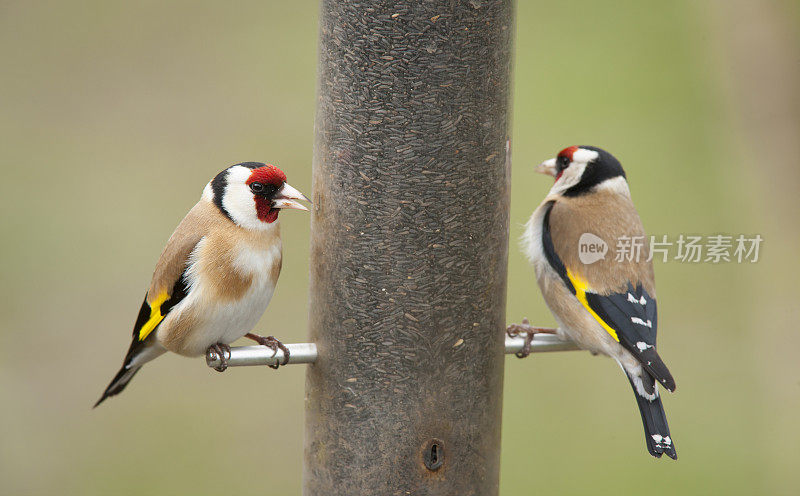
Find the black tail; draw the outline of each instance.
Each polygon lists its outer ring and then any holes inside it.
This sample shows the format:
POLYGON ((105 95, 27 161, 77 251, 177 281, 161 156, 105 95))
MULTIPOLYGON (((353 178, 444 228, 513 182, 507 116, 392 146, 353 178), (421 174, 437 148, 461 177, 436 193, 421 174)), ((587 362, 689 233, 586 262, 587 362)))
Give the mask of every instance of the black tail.
MULTIPOLYGON (((670 433, 660 396, 656 396, 654 400, 649 400, 639 394, 633 381, 628 377, 634 392, 641 415, 643 423, 647 448, 650 454, 659 459, 663 453, 673 459, 677 459, 677 455, 675 445, 670 436, 670 433)), ((643 373, 645 380, 652 380, 647 373, 643 373)))
POLYGON ((123 391, 135 374, 141 369, 141 365, 133 366, 128 361, 119 371, 108 386, 100 398, 93 407, 94 409, 107 398, 118 394, 123 391))
MULTIPOLYGON (((133 377, 143 365, 159 356, 165 352, 164 348, 157 344, 152 337, 149 336, 145 341, 139 341, 135 335, 133 340, 126 355, 123 365, 106 389, 101 397, 95 404, 93 408, 95 408, 107 398, 118 394, 123 391, 133 377)), ((151 336, 155 334, 151 332, 151 336)))

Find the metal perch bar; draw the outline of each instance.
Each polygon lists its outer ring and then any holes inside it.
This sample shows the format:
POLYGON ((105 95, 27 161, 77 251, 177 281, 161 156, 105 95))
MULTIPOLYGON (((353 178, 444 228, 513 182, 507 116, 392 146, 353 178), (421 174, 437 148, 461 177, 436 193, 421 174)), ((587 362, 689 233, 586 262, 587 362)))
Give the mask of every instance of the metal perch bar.
MULTIPOLYGON (((535 334, 532 341, 531 348, 532 353, 564 351, 575 351, 580 350, 574 342, 562 339, 556 335, 550 334, 535 334)), ((524 345, 526 337, 526 333, 521 333, 515 337, 506 336, 505 341, 505 354, 515 354, 521 351, 524 345)))
MULTIPOLYGON (((282 364, 284 359, 284 355, 283 351, 279 349, 275 352, 271 349, 265 346, 255 345, 257 346, 244 346, 231 348, 231 353, 227 364, 229 367, 238 366, 257 366, 282 364)), ((289 352, 290 356, 287 364, 300 364, 313 363, 317 358, 317 346, 313 343, 295 343, 285 345, 289 352)), ((209 349, 206 355, 206 362, 209 367, 213 368, 217 367, 221 364, 219 355, 213 350, 209 349)))
MULTIPOLYGON (((274 365, 283 361, 284 355, 280 349, 274 355, 272 350, 264 346, 245 346, 231 348, 231 355, 228 361, 228 366, 255 366, 274 365)), ((533 339, 531 349, 533 353, 564 351, 572 351, 580 349, 573 342, 563 340, 557 336, 549 334, 536 334, 533 339)), ((286 345, 290 352, 289 364, 303 364, 314 363, 317 358, 317 346, 313 343, 297 343, 286 345)), ((513 337, 505 336, 505 354, 514 354, 522 350, 525 340, 525 333, 513 337)), ((206 356, 207 365, 212 368, 218 367, 220 363, 219 357, 213 350, 209 350, 206 356)))

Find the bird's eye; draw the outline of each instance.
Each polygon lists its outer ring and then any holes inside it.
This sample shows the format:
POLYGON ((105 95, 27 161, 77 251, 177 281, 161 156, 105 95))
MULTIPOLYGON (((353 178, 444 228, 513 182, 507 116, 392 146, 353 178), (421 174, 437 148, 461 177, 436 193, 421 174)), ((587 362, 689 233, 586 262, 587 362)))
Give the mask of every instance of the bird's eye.
POLYGON ((254 182, 250 184, 250 188, 253 193, 261 193, 265 190, 265 185, 262 183, 256 182, 254 182))
POLYGON ((563 171, 565 169, 569 166, 570 162, 569 158, 565 156, 559 156, 557 160, 557 168, 559 172, 563 171))

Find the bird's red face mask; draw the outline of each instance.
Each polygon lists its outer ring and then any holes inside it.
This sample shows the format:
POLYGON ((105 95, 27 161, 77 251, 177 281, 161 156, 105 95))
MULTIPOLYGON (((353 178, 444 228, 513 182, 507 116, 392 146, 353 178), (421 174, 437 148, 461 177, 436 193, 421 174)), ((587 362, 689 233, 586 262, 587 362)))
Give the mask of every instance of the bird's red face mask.
POLYGON ((258 219, 267 223, 271 223, 277 220, 280 209, 295 209, 308 211, 307 207, 296 200, 310 201, 307 197, 286 182, 286 175, 274 165, 266 164, 265 166, 254 169, 246 182, 252 193, 255 203, 258 219))
POLYGON ((553 158, 541 163, 536 169, 537 172, 550 175, 554 177, 556 182, 559 180, 564 171, 570 164, 573 160, 573 154, 580 148, 577 146, 571 146, 560 151, 556 158, 553 158))

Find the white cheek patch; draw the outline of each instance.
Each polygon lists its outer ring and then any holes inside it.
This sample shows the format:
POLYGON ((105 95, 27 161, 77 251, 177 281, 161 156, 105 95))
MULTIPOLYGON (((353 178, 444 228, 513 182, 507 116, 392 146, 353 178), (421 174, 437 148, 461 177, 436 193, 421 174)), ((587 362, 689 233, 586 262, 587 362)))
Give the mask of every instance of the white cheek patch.
POLYGON ((551 189, 549 194, 559 194, 565 191, 580 182, 583 173, 587 165, 586 163, 579 163, 573 162, 564 170, 560 178, 555 183, 551 189))
POLYGON ((572 156, 572 161, 585 164, 591 162, 599 157, 599 153, 595 151, 581 148, 580 148, 574 152, 572 156))
POLYGON ((225 191, 222 200, 222 205, 229 214, 236 224, 249 229, 265 229, 269 224, 258 219, 254 198, 252 193, 246 182, 252 173, 251 169, 241 166, 236 166, 229 169, 225 191))

